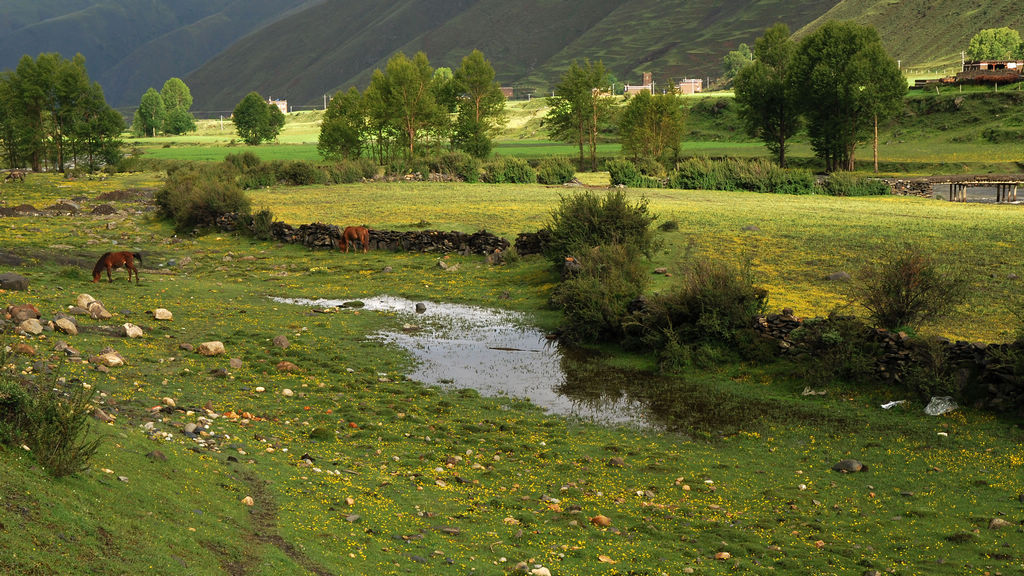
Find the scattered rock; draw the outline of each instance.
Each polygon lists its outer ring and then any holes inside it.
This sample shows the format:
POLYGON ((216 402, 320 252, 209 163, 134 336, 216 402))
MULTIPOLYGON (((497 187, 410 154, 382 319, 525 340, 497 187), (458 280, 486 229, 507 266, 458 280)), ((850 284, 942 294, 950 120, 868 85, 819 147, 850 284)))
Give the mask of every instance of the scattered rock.
POLYGON ((250 496, 245 496, 241 501, 244 505, 249 506, 254 506, 254 499, 250 496))
POLYGON ((653 271, 654 274, 664 275, 668 273, 668 269, 665 267, 658 267, 660 268, 655 268, 653 271))
POLYGON ((68 313, 77 316, 85 316, 89 315, 89 311, 84 308, 77 306, 69 306, 68 313))
POLYGON ((607 527, 611 526, 611 519, 606 516, 600 514, 590 518, 589 521, 592 525, 599 527, 607 527))
POLYGON ((714 558, 717 560, 727 560, 731 558, 731 554, 729 552, 723 551, 715 554, 714 558))
POLYGON ((151 461, 158 462, 162 462, 167 461, 167 456, 159 450, 154 450, 146 454, 146 458, 150 459, 151 461))
POLYGON ((286 336, 282 335, 278 335, 273 338, 273 344, 279 348, 286 349, 290 347, 290 342, 286 336))
POLYGON ((831 469, 841 473, 851 473, 867 471, 868 467, 857 460, 853 459, 844 459, 833 465, 831 469))
POLYGON ((226 353, 223 343, 219 341, 212 341, 201 343, 198 348, 198 353, 205 356, 214 356, 226 353))
POLYGON ((625 462, 623 458, 619 457, 611 457, 608 462, 608 466, 613 467, 625 467, 625 462))
POLYGON ((67 318, 58 318, 55 322, 55 327, 57 331, 69 335, 78 335, 78 330, 77 325, 71 320, 67 318))
POLYGON ((43 327, 38 319, 30 318, 25 320, 18 325, 18 331, 22 333, 33 335, 37 335, 43 333, 43 327))
POLYGON ((1015 524, 1001 518, 993 518, 988 525, 989 529, 998 529, 1011 527, 1015 526, 1015 524))
POLYGON ((243 361, 239 358, 231 358, 229 361, 230 368, 235 369, 240 369, 243 365, 243 361))
POLYGON ((14 323, 20 323, 29 319, 39 319, 41 315, 38 309, 34 306, 30 304, 8 306, 7 311, 14 323))
POLYGON ((17 354, 28 356, 35 356, 37 352, 32 346, 24 342, 20 342, 15 344, 13 348, 13 352, 17 354))
POLYGON ((74 357, 80 356, 80 352, 63 341, 58 341, 53 350, 60 352, 64 352, 67 356, 74 357))
POLYGON ((104 320, 112 318, 112 314, 106 310, 102 303, 93 300, 87 307, 90 317, 96 320, 104 320))
POLYGON ((747 225, 743 227, 740 229, 744 231, 756 232, 760 232, 762 230, 756 225, 747 225))
POLYGON ((162 403, 165 407, 166 406, 173 408, 176 407, 176 402, 173 398, 169 397, 163 397, 162 399, 162 403))
POLYGON ((144 336, 144 331, 139 327, 131 323, 125 323, 123 326, 125 333, 126 337, 131 338, 138 338, 144 336))
POLYGON ((165 308, 158 308, 151 311, 152 316, 156 320, 169 321, 173 319, 173 314, 165 308))
POLYGON ((287 388, 286 388, 281 391, 282 395, 286 397, 294 397, 294 393, 291 389, 287 388))
POLYGON ((426 305, 423 303, 416 303, 415 307, 415 311, 418 313, 424 313, 426 310, 426 305))
POLYGON ((96 407, 93 412, 93 418, 102 422, 109 423, 114 421, 115 419, 111 416, 106 413, 98 407, 96 407))
POLYGON ((288 372, 288 373, 300 371, 302 370, 299 367, 293 363, 289 361, 281 361, 276 365, 276 369, 280 372, 288 372))
POLYGON ((215 368, 210 370, 209 373, 213 376, 219 378, 228 378, 229 374, 228 370, 222 367, 220 368, 215 368))
POLYGON ((182 343, 180 344, 179 345, 179 349, 188 352, 192 352, 194 351, 194 347, 192 344, 188 343, 182 343))
POLYGON ((835 282, 849 282, 852 278, 850 274, 844 271, 838 271, 827 275, 826 278, 827 280, 835 282))
POLYGON ((91 302, 97 301, 92 296, 86 293, 82 293, 77 296, 75 305, 80 308, 87 310, 91 302))
POLYGON ((24 291, 28 289, 29 285, 29 281, 27 278, 16 273, 2 273, 0 276, 0 289, 16 291, 24 291))
POLYGON ((530 571, 531 576, 551 576, 550 570, 546 567, 540 566, 530 571))
POLYGON ((114 351, 107 351, 90 358, 90 362, 105 367, 118 367, 125 364, 124 358, 118 353, 114 351))

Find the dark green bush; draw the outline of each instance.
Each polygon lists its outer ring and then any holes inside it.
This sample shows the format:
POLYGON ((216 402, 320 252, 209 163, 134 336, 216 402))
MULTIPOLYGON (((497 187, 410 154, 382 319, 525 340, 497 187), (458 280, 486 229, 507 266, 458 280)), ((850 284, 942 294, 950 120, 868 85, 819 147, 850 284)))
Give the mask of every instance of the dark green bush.
POLYGON ((612 159, 605 162, 605 168, 609 173, 611 186, 627 186, 632 187, 641 174, 639 168, 631 161, 623 159, 612 159))
POLYGON ((550 298, 553 305, 564 312, 562 334, 567 341, 579 343, 593 343, 619 340, 622 335, 622 321, 627 315, 629 305, 641 295, 648 280, 648 275, 634 247, 619 244, 598 246, 588 251, 577 259, 580 265, 577 273, 560 283, 550 298))
POLYGON ((861 177, 847 172, 832 172, 823 182, 821 186, 823 194, 834 196, 862 196, 885 195, 890 194, 890 187, 884 182, 877 179, 861 177))
POLYGON ((663 188, 665 184, 665 174, 664 167, 656 161, 642 159, 637 162, 623 159, 614 159, 606 162, 605 167, 609 172, 611 184, 615 186, 624 186, 634 188, 663 188))
POLYGON ((30 449, 37 462, 50 474, 56 477, 62 477, 88 469, 89 462, 101 443, 101 438, 85 439, 89 431, 93 408, 91 401, 94 392, 80 385, 69 385, 64 389, 52 386, 56 382, 32 387, 25 405, 25 443, 30 449))
POLYGON ((684 269, 677 284, 665 291, 647 298, 642 308, 633 313, 626 323, 627 345, 648 347, 658 352, 661 362, 667 366, 675 368, 685 365, 695 356, 708 361, 718 357, 722 350, 734 349, 740 340, 738 332, 751 330, 753 316, 763 312, 767 299, 767 293, 764 289, 754 286, 748 275, 739 270, 714 261, 700 260, 693 262, 684 269))
POLYGON ((342 160, 327 167, 327 171, 331 182, 335 184, 346 184, 360 182, 365 178, 372 178, 376 170, 376 166, 371 160, 364 158, 342 160))
POLYGON ((719 190, 745 190, 766 193, 811 194, 816 192, 815 179, 809 171, 802 169, 784 169, 765 159, 744 159, 740 158, 712 159, 704 157, 694 157, 680 162, 669 179, 671 188, 719 190))
POLYGON ((588 190, 561 198, 559 205, 552 213, 547 228, 550 233, 544 247, 546 257, 557 265, 561 264, 566 256, 583 254, 600 245, 623 244, 634 248, 637 253, 649 256, 657 246, 657 240, 651 226, 658 216, 650 213, 647 199, 642 197, 634 204, 630 204, 625 192, 621 190, 610 190, 602 197, 588 190))
POLYGON ((876 380, 877 359, 884 355, 884 350, 870 327, 861 320, 854 317, 831 314, 826 318, 805 319, 801 326, 790 333, 790 340, 795 349, 801 352, 795 356, 796 368, 801 379, 811 382, 830 383, 837 380, 860 383, 876 380))
POLYGON ((261 165, 262 161, 256 154, 250 151, 246 151, 239 153, 226 155, 224 161, 235 168, 240 173, 244 173, 256 167, 261 165))
POLYGON ((484 181, 488 183, 515 183, 519 184, 528 183, 535 183, 537 179, 536 173, 532 167, 524 160, 514 157, 499 157, 486 164, 484 168, 484 181))
POLYGON ((961 270, 950 264, 941 262, 916 246, 909 245, 899 249, 887 251, 885 259, 877 264, 865 267, 859 274, 851 290, 852 299, 864 307, 878 327, 894 330, 908 328, 913 330, 930 321, 940 318, 957 307, 967 296, 969 285, 961 270))
POLYGON ((164 185, 154 196, 160 216, 171 220, 178 231, 187 231, 196 228, 213 227, 218 217, 231 213, 240 214, 248 214, 250 210, 249 200, 230 174, 220 166, 204 166, 199 168, 183 167, 170 172, 164 185))
POLYGON ((537 181, 542 184, 547 185, 562 185, 571 182, 575 175, 575 166, 569 159, 562 157, 548 157, 541 160, 537 168, 537 181))
POLYGON ((276 169, 273 165, 267 164, 260 164, 249 168, 243 173, 238 176, 237 181, 239 185, 244 189, 258 189, 272 186, 277 183, 276 169))
POLYGON ((260 240, 271 240, 273 236, 272 229, 274 218, 272 211, 268 209, 264 208, 252 214, 252 221, 250 225, 250 229, 254 237, 260 240))
POLYGON ((279 165, 276 170, 277 181, 287 184, 299 186, 318 184, 323 184, 328 181, 328 177, 324 170, 318 166, 307 162, 299 161, 289 161, 279 165))
POLYGON ((480 181, 480 177, 481 161, 477 158, 466 152, 456 150, 441 155, 433 159, 431 167, 432 171, 470 183, 475 183, 480 181))

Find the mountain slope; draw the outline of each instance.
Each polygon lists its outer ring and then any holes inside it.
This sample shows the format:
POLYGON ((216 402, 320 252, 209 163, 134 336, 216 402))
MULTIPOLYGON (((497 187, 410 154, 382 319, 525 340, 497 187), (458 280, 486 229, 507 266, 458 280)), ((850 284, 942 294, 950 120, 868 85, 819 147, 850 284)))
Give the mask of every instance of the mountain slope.
POLYGON ((960 67, 961 50, 965 51, 972 36, 982 29, 1008 27, 1024 32, 1024 11, 1019 0, 981 0, 974 2, 959 0, 902 0, 895 2, 891 0, 843 0, 798 32, 797 37, 829 20, 850 20, 875 27, 879 32, 884 45, 892 56, 913 67, 960 67))
POLYGON ((791 4, 776 0, 692 0, 684 3, 661 0, 519 0, 458 0, 439 4, 422 0, 394 0, 379 2, 330 0, 268 26, 232 46, 186 79, 197 97, 213 108, 231 109, 248 91, 287 98, 294 104, 318 103, 323 95, 354 84, 364 87, 374 69, 383 67, 390 55, 400 50, 410 55, 423 49, 433 65, 455 67, 472 49, 479 48, 493 62, 499 81, 506 85, 519 83, 545 89, 556 81, 572 59, 600 59, 619 79, 636 82, 643 71, 653 71, 664 80, 676 76, 719 76, 722 56, 741 42, 751 42, 770 24, 780 20, 797 29, 832 7, 835 0, 811 0, 791 4))
POLYGON ((310 0, 125 0, 84 1, 80 0, 10 0, 0 4, 0 69, 13 68, 23 54, 37 55, 42 52, 58 52, 69 58, 76 53, 84 54, 92 78, 100 82, 110 103, 114 105, 136 104, 142 93, 150 86, 158 88, 171 76, 183 76, 244 35, 298 7, 313 4, 310 0))

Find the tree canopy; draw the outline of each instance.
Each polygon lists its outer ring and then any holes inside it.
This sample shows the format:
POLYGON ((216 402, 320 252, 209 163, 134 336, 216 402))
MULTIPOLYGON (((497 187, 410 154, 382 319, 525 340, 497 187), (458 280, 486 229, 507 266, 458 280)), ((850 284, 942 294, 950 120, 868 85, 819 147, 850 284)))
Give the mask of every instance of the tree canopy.
POLYGON ((681 100, 672 92, 655 95, 645 91, 632 97, 622 113, 619 123, 619 127, 623 152, 632 155, 633 159, 647 158, 657 160, 668 160, 668 151, 678 151, 685 129, 686 111, 681 100))
POLYGON ((89 79, 85 66, 85 58, 80 54, 69 60, 56 53, 43 53, 36 58, 26 55, 21 58, 16 69, 0 74, 0 147, 9 166, 16 167, 30 165, 33 170, 40 171, 47 162, 57 170, 64 171, 68 162, 93 168, 104 162, 115 162, 120 155, 120 142, 118 138, 124 126, 123 119, 107 105, 101 87, 89 79))
POLYGON ((791 65, 797 45, 791 40, 788 26, 780 23, 770 28, 755 42, 754 59, 739 70, 734 81, 735 97, 748 134, 762 140, 770 151, 776 155, 780 166, 786 166, 787 141, 801 129, 801 114, 796 101, 796 91, 792 82, 791 65))
POLYGON ((160 92, 166 113, 164 119, 162 130, 168 134, 179 135, 196 130, 195 120, 190 111, 193 101, 191 93, 188 87, 180 78, 172 77, 165 82, 160 92))
POLYGON ((793 85, 798 87, 797 102, 804 114, 812 146, 817 156, 823 160, 828 171, 853 169, 855 148, 858 142, 868 137, 876 122, 894 115, 900 108, 908 86, 895 61, 884 51, 876 29, 849 22, 830 21, 801 41, 791 63, 793 85))
POLYGON ((333 160, 359 157, 362 153, 367 125, 364 98, 354 86, 346 92, 339 92, 333 96, 324 115, 318 142, 318 151, 323 158, 333 160))
POLYGON ((253 91, 246 95, 235 108, 233 114, 233 119, 237 132, 244 142, 250 145, 257 145, 265 141, 270 141, 276 138, 285 123, 285 116, 276 105, 267 102, 257 92, 253 91))
POLYGON ((495 72, 491 64, 479 50, 474 50, 463 59, 460 66, 454 73, 454 84, 458 93, 456 106, 457 110, 456 128, 453 137, 453 145, 479 158, 487 157, 492 147, 491 134, 505 122, 505 97, 495 79, 495 72))
POLYGON ((610 117, 610 96, 601 90, 607 85, 607 74, 602 62, 591 62, 585 59, 582 64, 574 60, 555 89, 554 95, 549 101, 551 108, 544 120, 549 135, 555 140, 576 144, 579 149, 579 164, 584 165, 584 148, 588 149, 591 168, 597 170, 596 150, 600 125, 610 117))
POLYGON ((1024 58, 1024 46, 1018 31, 1005 27, 982 30, 973 36, 969 43, 967 51, 967 57, 972 60, 1009 60, 1019 58, 1024 58))

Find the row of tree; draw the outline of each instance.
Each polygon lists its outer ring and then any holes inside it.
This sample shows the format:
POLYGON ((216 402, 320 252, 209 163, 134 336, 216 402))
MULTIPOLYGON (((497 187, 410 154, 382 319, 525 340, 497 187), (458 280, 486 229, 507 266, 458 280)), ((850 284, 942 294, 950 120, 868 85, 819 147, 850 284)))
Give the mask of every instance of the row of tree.
POLYGON ((798 42, 793 41, 786 24, 776 24, 754 43, 753 60, 740 69, 734 80, 735 97, 750 135, 760 138, 785 166, 787 142, 805 126, 814 152, 824 163, 827 171, 853 170, 856 144, 865 140, 873 140, 877 164, 877 124, 899 113, 908 85, 897 64, 886 52, 875 29, 849 22, 831 21, 798 42))
POLYGON ((86 71, 84 57, 80 54, 69 60, 56 53, 43 53, 36 58, 26 55, 21 58, 16 68, 0 73, 0 152, 9 167, 29 167, 36 172, 49 166, 63 172, 68 166, 92 168, 117 161, 121 154, 120 134, 125 128, 123 117, 106 103, 103 92, 98 83, 91 82, 86 71))
POLYGON ((191 93, 186 84, 179 78, 174 77, 167 80, 159 93, 152 86, 141 97, 139 106, 135 111, 131 127, 134 136, 156 136, 158 131, 168 134, 179 135, 197 130, 195 119, 190 111, 193 101, 191 93))
POLYGON ((505 121, 505 98, 496 81, 493 67, 478 49, 462 59, 461 65, 454 71, 448 68, 432 69, 425 53, 419 52, 411 59, 401 52, 389 59, 384 70, 375 70, 367 88, 362 92, 354 87, 334 95, 325 113, 318 145, 321 155, 328 159, 354 158, 367 153, 382 164, 400 153, 412 158, 423 145, 446 145, 480 158, 486 157, 491 152, 493 134, 505 121))

